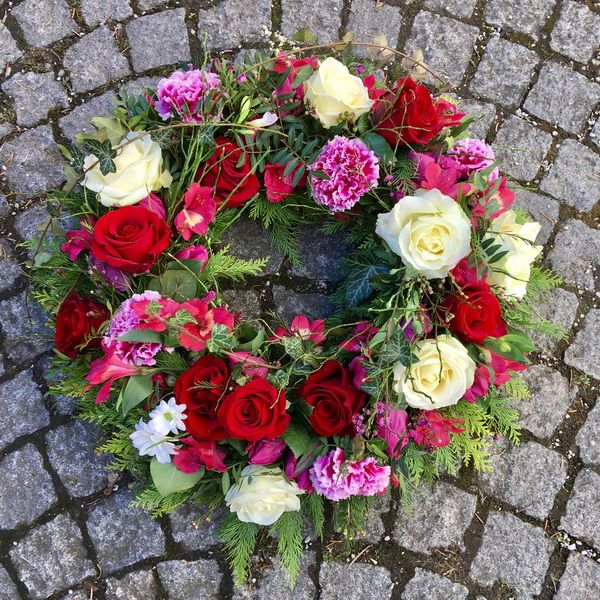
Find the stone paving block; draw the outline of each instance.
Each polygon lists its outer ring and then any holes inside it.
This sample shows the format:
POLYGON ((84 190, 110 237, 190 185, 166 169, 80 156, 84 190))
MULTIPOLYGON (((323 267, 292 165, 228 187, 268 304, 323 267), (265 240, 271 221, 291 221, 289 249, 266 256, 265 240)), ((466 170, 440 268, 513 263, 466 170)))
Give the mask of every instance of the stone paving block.
POLYGON ((483 491, 503 500, 516 508, 535 518, 544 519, 552 508, 556 495, 560 490, 567 477, 566 462, 561 455, 534 442, 513 446, 505 442, 494 445, 491 452, 491 462, 493 472, 483 474, 479 477, 483 491))
POLYGON ((174 560, 159 563, 157 567, 159 577, 164 587, 168 592, 169 600, 189 600, 193 598, 202 598, 202 600, 217 600, 221 597, 219 593, 219 588, 222 578, 218 563, 214 560, 201 560, 196 561, 174 560))
POLYGON ((497 580, 515 589, 519 599, 532 598, 542 591, 545 575, 549 565, 549 558, 555 544, 546 538, 543 529, 523 522, 512 514, 492 511, 489 515, 485 527, 481 546, 471 566, 470 577, 482 586, 491 587, 497 580))
POLYGON ((550 197, 527 190, 521 189, 516 189, 515 206, 521 208, 531 215, 541 225, 541 229, 535 241, 540 244, 545 244, 548 240, 553 229, 559 219, 559 203, 550 197))
POLYGON ((586 542, 600 550, 600 522, 594 509, 600 506, 600 475, 588 469, 584 469, 577 476, 565 513, 560 522, 560 528, 569 534, 586 542))
POLYGON ((210 514, 207 507, 203 507, 192 503, 186 503, 169 514, 173 539, 180 544, 186 550, 204 550, 222 543, 218 535, 218 526, 219 528, 222 513, 218 511, 210 514))
POLYGON ((484 16, 486 22, 498 26, 507 31, 510 31, 529 34, 535 37, 540 31, 549 17, 557 0, 488 0, 485 7, 484 16))
POLYGON ((549 61, 543 65, 537 81, 528 95, 523 107, 528 112, 552 124, 557 125, 570 132, 577 133, 587 124, 587 120, 600 95, 600 86, 592 82, 584 76, 568 68, 549 61))
POLYGON ((476 4, 476 0, 462 0, 459 2, 454 2, 450 0, 425 0, 424 3, 425 8, 437 10, 445 10, 458 17, 467 18, 471 16, 476 4))
POLYGON ((600 349, 597 344, 591 342, 598 339, 600 335, 600 309, 594 309, 589 311, 584 320, 582 327, 565 353, 564 361, 568 365, 577 368, 593 378, 600 379, 600 349))
POLYGON ((416 568, 415 574, 407 584, 401 596, 402 600, 464 600, 468 597, 469 590, 461 584, 455 583, 445 577, 424 569, 416 568))
POLYGON ((512 401, 511 405, 520 412, 520 422, 522 426, 538 437, 543 438, 549 438, 556 429, 564 417, 575 396, 576 388, 570 388, 568 380, 558 371, 541 364, 531 366, 522 376, 529 388, 531 395, 530 399, 512 401))
POLYGON ((439 481, 432 486, 422 485, 415 493, 411 511, 400 509, 397 516, 393 536, 397 543, 408 550, 428 554, 434 550, 457 546, 464 550, 463 536, 474 515, 477 501, 476 497, 447 483, 439 481))
POLYGON ((490 127, 495 119, 497 113, 496 108, 493 104, 483 102, 471 99, 458 99, 458 105, 461 111, 465 112, 469 115, 478 117, 470 126, 469 131, 471 137, 485 139, 490 127))
POLYGON ((4 122, 0 122, 0 138, 3 138, 10 134, 14 130, 14 126, 12 123, 4 122))
POLYGON ((285 37, 291 38, 301 27, 307 27, 317 38, 319 43, 327 43, 339 39, 338 32, 341 22, 341 13, 343 6, 342 0, 320 0, 317 8, 312 0, 282 0, 281 5, 282 16, 281 21, 281 30, 285 37))
POLYGON ((600 182, 596 174, 600 171, 600 156, 578 142, 567 138, 561 145, 554 163, 549 172, 540 184, 540 188, 544 191, 574 207, 579 211, 589 212, 600 199, 600 182))
POLYGON ((105 467, 110 461, 106 455, 98 456, 95 451, 95 447, 99 439, 99 430, 92 424, 77 420, 72 423, 50 431, 46 436, 48 456, 53 468, 58 474, 69 494, 74 497, 89 495, 106 487, 107 475, 105 467))
POLYGON ((589 135, 590 138, 593 143, 600 147, 600 118, 599 118, 590 132, 589 135))
POLYGON ((98 560, 104 572, 110 573, 124 567, 153 556, 158 556, 163 553, 165 545, 164 535, 157 521, 153 519, 148 512, 140 508, 130 507, 131 503, 134 499, 133 495, 127 491, 122 491, 113 494, 104 501, 92 506, 87 521, 87 528, 97 553, 98 560))
POLYGON ((600 597, 600 565, 589 558, 582 555, 570 554, 567 560, 567 566, 560 580, 558 592, 554 597, 554 600, 594 600, 600 597))
POLYGON ((49 424, 49 416, 43 402, 43 397, 36 384, 32 379, 30 371, 23 371, 12 379, 0 384, 0 414, 4 415, 0 422, 0 447, 7 445, 21 435, 29 434, 49 424), (26 420, 23 415, 27 416, 26 420))
POLYGON ((600 44, 600 16, 590 10, 583 4, 569 0, 565 0, 562 5, 559 18, 552 31, 550 41, 551 48, 556 51, 582 63, 587 63, 593 56, 594 52, 600 44))
POLYGON ((131 58, 134 70, 139 73, 154 68, 192 59, 185 20, 185 9, 178 8, 141 17, 130 21, 126 26, 127 37, 129 41, 131 58))
POLYGON ((488 43, 481 61, 471 83, 470 88, 475 93, 504 107, 513 107, 520 103, 527 90, 534 68, 539 60, 538 56, 530 50, 520 45, 498 37, 492 37, 488 43))
MULTIPOLYGON (((379 3, 375 4, 372 0, 352 0, 348 22, 346 30, 353 33, 355 42, 372 42, 375 37, 381 34, 385 34, 389 47, 396 48, 402 21, 402 8, 379 3)), ((366 48, 357 47, 356 52, 360 55, 366 55, 366 48)))
POLYGON ((37 47, 44 47, 71 34, 79 29, 76 23, 71 17, 69 6, 66 0, 25 0, 11 10, 11 14, 17 20, 27 44, 37 47))
POLYGON ((364 522, 362 539, 374 544, 379 544, 385 532, 385 526, 381 517, 390 510, 391 499, 389 491, 384 495, 375 497, 364 522))
POLYGON ((0 597, 4 600, 19 600, 19 595, 18 591, 10 577, 8 573, 4 568, 0 566, 0 597))
POLYGON ((18 48, 17 44, 4 24, 0 22, 0 71, 4 71, 7 64, 12 62, 22 56, 22 52, 18 48))
POLYGON ((579 448, 581 458, 584 463, 594 465, 600 465, 600 398, 597 399, 595 407, 590 411, 583 426, 578 433, 576 439, 576 443, 579 448))
POLYGON ((250 290, 226 290, 221 293, 224 300, 229 306, 231 311, 236 312, 241 312, 245 318, 254 319, 259 319, 261 310, 259 301, 256 293, 250 290))
POLYGON ((350 565, 344 563, 330 562, 324 562, 320 568, 319 579, 321 587, 321 593, 320 600, 346 600, 350 597, 354 600, 388 600, 391 596, 392 584, 390 574, 384 567, 369 564, 357 563, 350 565))
POLYGON ((31 531, 13 546, 9 553, 12 561, 19 574, 19 578, 28 589, 32 597, 38 599, 45 598, 56 591, 76 584, 89 577, 95 576, 96 571, 85 550, 79 528, 73 519, 66 514, 60 514, 54 520, 31 531))
POLYGON ((19 125, 30 126, 46 118, 49 110, 67 105, 67 96, 66 91, 56 79, 52 72, 44 73, 27 72, 27 73, 18 72, 2 84, 2 90, 12 99, 19 125))
POLYGON ((494 141, 493 146, 503 172, 519 180, 530 181, 537 173, 543 160, 549 149, 552 142, 552 136, 526 121, 515 116, 510 116, 501 126, 494 141))
POLYGON ((594 274, 600 265, 600 231, 589 227, 577 219, 569 219, 555 237, 554 248, 549 254, 549 258, 552 268, 560 274, 568 284, 576 285, 580 291, 586 290, 590 291, 594 289, 594 274))
POLYGON ((155 578, 151 571, 134 571, 117 578, 110 577, 106 581, 106 589, 105 596, 106 600, 150 600, 157 597, 158 593, 155 578))
POLYGON ((92 118, 98 116, 108 116, 115 107, 113 100, 117 98, 114 92, 110 91, 101 95, 84 101, 84 103, 76 107, 67 115, 59 119, 59 125, 63 133, 69 140, 74 141, 76 133, 92 133, 96 131, 91 122, 92 118))
POLYGON ((95 27, 107 20, 116 21, 121 21, 132 15, 133 13, 128 0, 79 0, 81 13, 87 25, 91 27, 95 27))
POLYGON ((159 81, 163 78, 159 76, 146 76, 131 80, 125 83, 121 86, 120 90, 125 90, 128 94, 141 95, 145 93, 146 88, 150 88, 151 90, 155 90, 159 81))
POLYGON ((0 293, 10 288, 21 274, 22 273, 20 264, 12 255, 11 248, 7 241, 0 238, 0 293))
POLYGON ((92 90, 109 82, 125 77, 131 73, 126 57, 121 54, 111 31, 106 27, 102 26, 82 38, 65 51, 64 60, 64 65, 70 72, 73 87, 76 92, 84 92, 92 90), (95 61, 90 61, 90 56, 95 56, 95 61))
POLYGON ((266 42, 267 37, 263 29, 271 30, 271 0, 254 0, 252 11, 247 11, 247 0, 224 0, 218 4, 207 9, 199 8, 198 13, 198 38, 202 41, 206 38, 209 49, 232 49, 244 44, 250 44, 255 45, 266 42))
POLYGON ((302 314, 314 318, 323 318, 328 316, 333 313, 333 308, 328 299, 328 295, 316 293, 297 293, 287 289, 282 286, 273 286, 273 297, 277 313, 288 323, 296 316, 302 314))
MULTIPOLYGON (((459 84, 470 62, 474 44, 480 31, 475 27, 450 18, 433 14, 422 10, 416 16, 412 29, 412 34, 406 45, 406 51, 410 53, 419 47, 423 51, 426 64, 434 71, 455 85, 459 84), (448 52, 448 47, 453 47, 452 52, 448 52)), ((426 81, 434 82, 434 76, 427 75, 426 81)))
POLYGON ((28 444, 22 448, 7 455, 0 462, 0 529, 11 529, 24 525, 29 524, 52 506, 57 500, 51 478, 48 472, 44 469, 42 456, 33 444, 28 444))
POLYGON ((53 139, 51 129, 47 124, 26 131, 17 137, 5 143, 0 150, 0 164, 6 167, 5 174, 8 184, 12 190, 20 194, 34 194, 43 192, 48 189, 57 187, 64 182, 63 166, 64 162, 53 139))

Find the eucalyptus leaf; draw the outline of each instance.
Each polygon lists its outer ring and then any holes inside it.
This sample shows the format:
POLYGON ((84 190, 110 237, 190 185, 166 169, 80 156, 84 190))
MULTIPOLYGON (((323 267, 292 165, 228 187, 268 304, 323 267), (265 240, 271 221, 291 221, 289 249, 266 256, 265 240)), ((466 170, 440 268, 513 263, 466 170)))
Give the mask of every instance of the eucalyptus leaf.
POLYGON ((150 471, 153 483, 162 497, 164 497, 176 492, 184 491, 191 488, 201 480, 205 472, 203 468, 194 473, 184 473, 176 468, 173 463, 159 463, 156 458, 153 458, 150 464, 150 471))

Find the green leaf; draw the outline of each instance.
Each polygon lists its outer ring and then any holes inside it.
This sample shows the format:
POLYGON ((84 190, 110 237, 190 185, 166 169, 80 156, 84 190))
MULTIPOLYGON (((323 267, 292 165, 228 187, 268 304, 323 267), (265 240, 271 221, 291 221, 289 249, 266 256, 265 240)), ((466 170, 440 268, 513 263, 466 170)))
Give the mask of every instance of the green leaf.
POLYGON ((255 330, 249 323, 245 323, 240 326, 236 332, 236 336, 239 342, 235 349, 247 351, 252 353, 259 349, 266 337, 266 331, 262 328, 255 330))
POLYGON ((306 65, 300 69, 297 74, 292 83, 292 88, 295 89, 301 85, 304 81, 308 80, 314 71, 310 65, 306 65))
POLYGON ((212 326, 211 337, 207 342, 207 347, 209 352, 217 354, 224 350, 232 350, 235 346, 235 340, 226 325, 222 324, 216 324, 212 326))
POLYGON ((150 330, 146 329, 133 329, 117 339, 120 341, 136 342, 155 343, 163 343, 163 334, 157 331, 150 330))
POLYGON ((95 155, 99 162, 100 170, 103 175, 106 175, 111 172, 116 172, 116 166, 113 159, 116 155, 116 151, 112 146, 110 140, 101 141, 87 137, 83 142, 84 149, 91 154, 95 155))
POLYGON ((221 480, 222 488, 223 495, 226 495, 230 487, 230 476, 228 471, 224 471, 226 472, 223 472, 221 480))
POLYGON ((127 415, 130 410, 141 403, 149 397, 153 390, 152 377, 149 373, 145 375, 134 375, 129 378, 122 392, 122 400, 121 409, 124 415, 127 415))
POLYGON ((369 133, 362 137, 362 139, 369 147, 383 162, 387 163, 396 161, 396 157, 394 152, 386 140, 381 136, 375 133, 369 133))
POLYGON ((293 359, 297 359, 301 357, 304 353, 303 345, 302 340, 299 336, 293 335, 295 336, 286 336, 281 339, 282 343, 287 354, 293 359))
POLYGON ((167 270, 160 276, 160 291, 163 296, 180 302, 195 298, 197 290, 197 281, 193 274, 183 270, 167 270))
POLYGON ((188 474, 177 469, 173 463, 159 463, 156 458, 152 458, 150 465, 150 471, 153 482, 161 496, 164 497, 176 492, 184 491, 191 488, 202 479, 205 469, 201 467, 197 472, 188 474))
POLYGON ((317 37, 310 29, 306 27, 301 27, 297 32, 292 35, 292 39, 299 42, 304 42, 308 43, 313 44, 317 41, 317 37))
POLYGON ((311 438, 307 431, 302 427, 292 422, 288 427, 284 434, 281 436, 291 450, 295 457, 298 457, 308 452, 311 446, 311 438))
POLYGON ((405 366, 409 366, 411 363, 411 346, 403 330, 399 328, 394 332, 386 342, 384 342, 379 352, 379 360, 385 363, 396 363, 399 361, 405 366))
POLYGON ((373 290, 370 281, 371 278, 377 275, 388 273, 388 268, 380 264, 364 264, 353 268, 350 272, 346 281, 346 299, 350 307, 357 306, 369 297, 373 290))

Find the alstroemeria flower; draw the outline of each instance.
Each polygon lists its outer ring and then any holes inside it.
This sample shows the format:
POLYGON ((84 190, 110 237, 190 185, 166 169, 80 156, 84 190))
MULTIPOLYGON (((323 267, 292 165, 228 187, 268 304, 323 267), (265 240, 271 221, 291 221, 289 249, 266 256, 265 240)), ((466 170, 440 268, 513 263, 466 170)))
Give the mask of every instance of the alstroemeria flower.
POLYGON ((248 352, 242 351, 234 351, 229 353, 228 357, 231 364, 234 365, 241 362, 242 368, 242 373, 247 376, 253 377, 256 376, 266 379, 269 371, 267 367, 268 363, 262 358, 255 356, 248 352))
POLYGON ((325 329, 325 319, 311 321, 304 315, 297 315, 292 321, 289 328, 280 327, 275 330, 274 336, 269 339, 275 341, 282 339, 280 338, 299 336, 302 340, 315 342, 315 344, 319 344, 323 342, 326 337, 324 333, 325 329))
POLYGON ((203 466, 208 470, 224 472, 228 469, 224 461, 227 453, 223 450, 219 449, 216 442, 212 440, 208 440, 198 441, 190 437, 179 440, 188 447, 177 449, 173 462, 177 469, 185 473, 195 473, 203 466))
POLYGON ((104 384, 98 392, 96 399, 97 404, 105 402, 108 398, 112 384, 118 379, 139 374, 141 371, 140 367, 128 364, 122 360, 113 352, 93 361, 90 366, 90 373, 85 377, 89 384, 86 388, 86 391, 94 385, 104 384))
POLYGON ((274 124, 278 120, 278 116, 274 113, 269 112, 265 112, 262 117, 251 120, 246 123, 249 127, 256 128, 262 128, 270 126, 274 124))
POLYGON ((183 238, 188 242, 191 238, 193 233, 199 235, 203 235, 208 231, 208 227, 214 218, 217 206, 214 197, 212 188, 200 185, 194 181, 190 186, 184 197, 184 208, 175 216, 175 226, 183 238))
POLYGON ((139 205, 144 207, 153 212, 157 214, 161 219, 166 220, 167 217, 163 202, 160 197, 153 193, 150 193, 147 197, 143 198, 139 203, 139 205))
POLYGON ((200 351, 206 348, 206 343, 210 338, 212 334, 212 327, 216 324, 224 324, 230 331, 233 329, 234 319, 233 315, 226 309, 221 307, 209 308, 208 303, 202 300, 190 300, 182 304, 180 308, 188 311, 196 321, 194 322, 185 324, 182 329, 179 338, 180 344, 185 348, 192 351, 200 351))

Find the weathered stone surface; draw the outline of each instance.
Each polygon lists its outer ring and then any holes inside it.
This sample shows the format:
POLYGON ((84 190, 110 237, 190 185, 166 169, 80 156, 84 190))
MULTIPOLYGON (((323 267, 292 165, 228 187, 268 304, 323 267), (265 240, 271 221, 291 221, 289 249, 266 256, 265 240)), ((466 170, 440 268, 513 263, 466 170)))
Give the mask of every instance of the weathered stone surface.
POLYGON ((157 13, 135 19, 127 24, 126 30, 129 41, 131 58, 134 70, 139 73, 153 68, 189 60, 191 56, 187 30, 185 23, 185 9, 179 8, 157 13))
POLYGON ((19 574, 19 577, 34 598, 45 598, 56 591, 75 584, 86 578, 94 576, 96 572, 93 563, 88 559, 77 524, 68 515, 62 514, 48 523, 32 530, 10 550, 10 556, 19 574))
POLYGON ((489 41, 471 84, 470 89, 477 94, 505 107, 517 106, 521 101, 528 87, 532 72, 539 59, 536 54, 520 45, 498 37, 492 37, 489 41))
MULTIPOLYGON (((377 35, 383 34, 387 37, 388 46, 395 48, 397 43, 401 25, 402 25, 402 11, 399 7, 382 4, 375 5, 371 0, 353 0, 348 20, 347 31, 352 32, 354 36, 354 41, 371 43, 377 35)), ((366 54, 366 49, 357 49, 357 53, 362 55, 366 54)))
POLYGON ((493 144, 497 159, 499 160, 502 171, 517 179, 527 181, 533 179, 540 167, 541 163, 549 149, 552 141, 552 136, 524 120, 512 115, 502 124, 493 144))
POLYGON ((14 126, 12 123, 4 122, 0 122, 0 138, 3 138, 8 135, 14 130, 14 126))
POLYGON ((49 424, 49 415, 44 405, 42 395, 37 386, 31 377, 31 372, 23 371, 12 379, 0 385, 0 414, 4 415, 0 423, 0 448, 6 445, 22 435, 31 433, 49 424))
POLYGON ((159 76, 144 76, 127 82, 121 86, 120 90, 125 90, 128 94, 132 94, 139 95, 145 92, 146 88, 150 88, 152 90, 156 89, 158 82, 163 78, 159 76))
POLYGON ((76 22, 71 18, 69 6, 66 0, 26 0, 12 9, 12 15, 18 22, 27 43, 32 46, 39 47, 46 46, 78 30, 76 22))
POLYGON ((559 18, 552 31, 550 41, 551 48, 577 61, 585 63, 592 57, 594 52, 600 44, 600 18, 598 14, 591 11, 583 4, 569 0, 565 0, 562 5, 559 18))
POLYGON ((59 186, 65 179, 63 172, 63 160, 53 139, 51 129, 47 124, 26 131, 19 136, 7 142, 0 150, 0 163, 6 166, 5 174, 8 183, 12 190, 21 194, 33 194, 43 192, 50 188, 59 186))
POLYGON ((165 0, 138 0, 138 4, 139 8, 143 11, 151 10, 165 4, 165 0))
POLYGON ((65 52, 64 65, 70 72, 74 90, 79 93, 89 91, 102 85, 129 75, 130 71, 127 59, 120 52, 112 33, 108 28, 103 26, 83 37, 65 52), (90 62, 90 56, 94 56, 95 60, 90 62))
POLYGON ((581 458, 584 463, 594 465, 600 465, 600 398, 596 403, 595 407, 590 411, 584 424, 578 433, 576 438, 576 442, 579 448, 581 458))
POLYGON ((0 23, 0 71, 4 71, 7 64, 19 58, 22 54, 15 41, 12 37, 9 31, 3 23, 0 23))
POLYGON ((0 292, 10 288, 21 274, 21 268, 19 262, 13 258, 10 246, 6 241, 7 240, 0 239, 0 292))
POLYGON ((222 577, 217 561, 211 560, 198 560, 194 561, 178 560, 172 560, 159 563, 157 568, 160 579, 163 585, 168 591, 170 600, 188 600, 192 598, 200 598, 208 600, 216 600, 220 599, 219 588, 222 577))
MULTIPOLYGON (((536 239, 537 244, 545 244, 548 240, 553 229, 559 218, 559 203, 550 197, 526 190, 520 189, 516 189, 515 206, 521 208, 527 212, 541 225, 541 229, 536 239)), ((523 160, 527 161, 525 156, 523 160)))
POLYGON ((220 515, 218 511, 212 514, 209 513, 207 507, 203 507, 190 503, 186 503, 169 514, 173 538, 176 542, 180 543, 185 550, 205 550, 210 547, 220 544, 221 542, 218 536, 218 528, 220 524, 220 515))
POLYGON ((107 116, 115 107, 113 100, 117 98, 116 94, 111 91, 87 100, 82 104, 76 107, 67 115, 59 119, 59 124, 63 133, 68 139, 74 140, 76 133, 93 133, 95 129, 91 122, 92 117, 100 117, 107 116))
POLYGON ((599 118, 592 129, 589 134, 591 141, 600 147, 600 118, 599 118))
POLYGON ((31 443, 22 448, 7 455, 0 462, 0 529, 11 529, 25 524, 29 524, 52 506, 57 500, 50 475, 44 468, 41 454, 31 443))
POLYGON ((570 554, 567 560, 567 566, 560 580, 558 592, 554 597, 554 600, 591 600, 600 597, 600 565, 585 556, 574 554, 570 554))
POLYGON ((484 491, 501 499, 529 515, 541 519, 546 518, 553 505, 555 497, 566 479, 567 474, 565 461, 561 455, 534 442, 525 443, 518 446, 511 446, 507 442, 495 444, 492 449, 491 465, 494 471, 480 475, 481 484, 484 491))
POLYGON ((297 293, 280 286, 273 286, 273 297, 277 312, 285 321, 289 322, 297 315, 304 314, 313 318, 324 318, 333 312, 333 308, 329 302, 328 298, 325 294, 311 293, 297 293))
POLYGON ((564 417, 575 395, 576 388, 570 389, 568 380, 557 371, 541 364, 532 366, 523 373, 523 377, 529 388, 531 395, 530 399, 513 401, 512 406, 520 412, 520 424, 539 438, 546 438, 550 437, 564 417))
POLYGON ((80 0, 80 9, 87 26, 94 27, 108 20, 119 21, 125 19, 133 14, 128 0, 80 0))
POLYGON ((472 14, 477 0, 461 0, 461 2, 450 2, 447 0, 424 0, 424 7, 436 10, 445 10, 456 16, 466 18, 470 17, 472 14))
POLYGON ((560 528, 575 537, 587 542, 600 550, 600 522, 594 509, 600 505, 600 475, 588 469, 583 469, 577 477, 565 513, 560 522, 560 528))
POLYGON ((102 489, 106 486, 106 472, 104 468, 110 461, 106 455, 99 457, 94 450, 99 438, 99 430, 91 424, 78 420, 74 422, 51 431, 47 435, 47 449, 49 459, 54 469, 58 474, 63 484, 71 496, 86 496, 102 489))
POLYGON ((17 215, 15 222, 15 229, 24 241, 40 235, 51 217, 43 203, 36 203, 31 205, 25 210, 17 215))
POLYGON ((589 311, 585 318, 582 329, 577 333, 574 340, 565 353, 564 361, 568 365, 576 368, 596 379, 600 379, 600 348, 594 343, 589 343, 595 340, 600 336, 600 309, 594 309, 589 311))
POLYGON ((282 0, 281 5, 282 15, 281 26, 282 32, 286 37, 290 37, 302 27, 307 27, 318 39, 318 43, 327 43, 338 39, 338 30, 341 24, 341 13, 344 3, 340 0, 320 0, 317 11, 312 0, 282 0))
MULTIPOLYGON (((209 49, 217 49, 234 48, 244 44, 255 44, 266 41, 265 28, 271 30, 271 0, 255 0, 252 11, 248 11, 245 0, 224 0, 217 5, 207 9, 198 9, 198 36, 201 41, 206 37, 209 49)), ((296 29, 300 28, 300 23, 296 29)))
POLYGON ((492 104, 470 99, 459 99, 458 102, 459 109, 469 115, 478 117, 471 125, 469 129, 472 137, 484 139, 486 136, 496 116, 497 112, 495 106, 492 104))
MULTIPOLYGON (((412 31, 412 35, 407 42, 406 50, 411 52, 417 48, 423 50, 425 62, 434 72, 438 72, 453 84, 459 84, 470 61, 474 43, 479 33, 477 28, 453 19, 433 14, 422 10, 416 16, 412 31), (449 45, 453 48, 453 52, 448 52, 449 45)), ((428 75, 427 80, 434 82, 433 76, 428 75)))
POLYGON ((524 109, 536 116, 573 133, 579 132, 587 122, 588 117, 600 94, 600 86, 591 82, 584 76, 568 68, 549 61, 542 67, 538 80, 530 92, 524 105, 524 109))
POLYGON ((590 211, 600 199, 600 182, 594 175, 600 171, 600 156, 578 142, 569 139, 564 141, 559 150, 554 164, 545 178, 541 182, 540 188, 544 191, 565 202, 580 211, 590 211))
POLYGON ((259 318, 261 310, 259 301, 257 296, 252 290, 224 290, 222 294, 224 301, 229 305, 231 312, 241 312, 244 318, 253 319, 259 318))
POLYGON ((499 26, 504 30, 530 34, 534 36, 539 33, 551 13, 556 0, 487 0, 484 15, 486 22, 499 26))
POLYGON ((470 575, 472 579, 483 586, 491 587, 497 580, 517 590, 517 598, 531 598, 541 592, 545 575, 549 565, 549 558, 555 543, 546 539, 543 529, 523 522, 512 514, 496 512, 491 512, 487 520, 481 546, 471 566, 470 575))
POLYGON ((413 551, 428 554, 435 549, 446 548, 457 546, 464 549, 463 536, 474 515, 477 501, 476 497, 445 482, 437 482, 432 486, 424 485, 419 488, 415 494, 411 512, 399 509, 393 536, 399 545, 413 551))
POLYGON ((413 577, 407 584, 401 596, 402 600, 465 600, 470 590, 462 585, 453 582, 447 578, 427 570, 419 568, 417 568, 413 577))
POLYGON ((562 275, 567 283, 578 286, 581 290, 594 290, 594 275, 600 265, 600 231, 593 229, 576 219, 569 219, 556 235, 554 249, 550 252, 549 257, 552 268, 562 275))
POLYGON ((321 600, 344 600, 348 598, 355 600, 370 600, 374 598, 385 600, 391 598, 391 579, 390 574, 385 568, 368 564, 355 563, 351 565, 333 562, 326 562, 321 565, 319 577, 321 588, 321 600))
POLYGON ((158 523, 145 510, 129 506, 134 499, 131 493, 123 491, 112 495, 104 501, 92 506, 87 522, 89 534, 96 549, 99 562, 105 572, 111 572, 132 564, 149 557, 160 555, 164 550, 164 536, 158 523), (114 523, 120 523, 117 528, 114 523))
POLYGON ((108 578, 106 581, 106 600, 149 600, 157 597, 157 585, 152 571, 134 571, 124 575, 119 578, 108 578))
POLYGON ((19 593, 6 570, 0 566, 0 596, 5 600, 19 600, 19 593))
POLYGON ((364 523, 364 530, 362 538, 373 544, 378 544, 385 533, 385 527, 382 519, 382 515, 390 510, 391 499, 389 491, 384 495, 375 497, 364 523))

